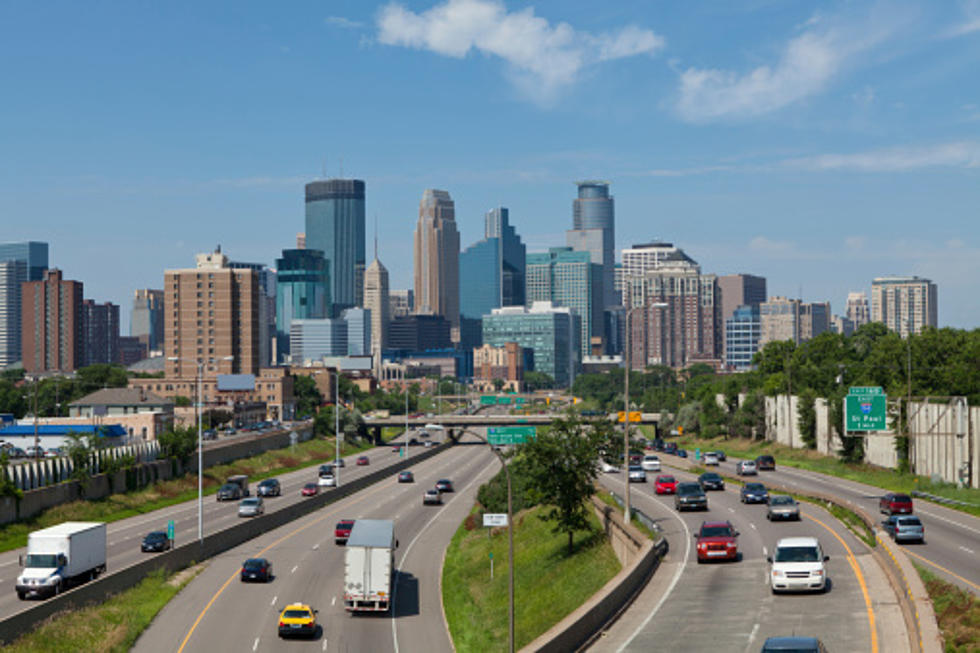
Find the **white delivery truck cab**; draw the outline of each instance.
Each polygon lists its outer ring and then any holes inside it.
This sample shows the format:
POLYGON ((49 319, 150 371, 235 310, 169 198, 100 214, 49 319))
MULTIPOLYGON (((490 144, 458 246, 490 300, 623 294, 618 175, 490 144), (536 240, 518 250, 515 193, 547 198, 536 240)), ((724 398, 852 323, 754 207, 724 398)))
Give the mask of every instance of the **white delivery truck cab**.
POLYGON ((31 533, 28 537, 27 553, 19 558, 23 569, 16 581, 16 591, 19 598, 52 596, 68 588, 73 582, 92 579, 106 570, 106 524, 101 522, 67 522, 31 533))
POLYGON ((393 522, 389 520, 378 520, 358 519, 353 526, 345 548, 344 604, 347 611, 352 612, 368 611, 373 612, 386 611, 391 607, 393 575, 393 554, 398 545, 393 533, 393 522))

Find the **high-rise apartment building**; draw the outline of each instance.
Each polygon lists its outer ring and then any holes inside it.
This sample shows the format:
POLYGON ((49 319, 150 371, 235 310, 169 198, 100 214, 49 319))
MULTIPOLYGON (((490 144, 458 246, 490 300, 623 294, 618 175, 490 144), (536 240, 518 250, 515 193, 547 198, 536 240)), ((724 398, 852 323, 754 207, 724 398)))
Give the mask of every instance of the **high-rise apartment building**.
POLYGON ((389 272, 375 254, 375 258, 366 270, 364 282, 364 308, 370 311, 371 321, 371 335, 370 352, 376 359, 376 364, 380 366, 380 354, 387 346, 387 340, 388 328, 391 317, 389 281, 389 272))
POLYGON ((938 296, 936 284, 929 280, 915 276, 888 276, 876 278, 872 281, 871 300, 871 321, 884 323, 888 328, 904 337, 911 332, 917 334, 926 326, 938 327, 938 296))
POLYGON ((464 318, 479 319, 496 308, 507 305, 524 304, 525 296, 525 263, 526 249, 510 222, 508 208, 498 207, 485 214, 485 235, 483 239, 465 249, 460 255, 459 263, 460 293, 460 313, 464 318))
POLYGON ((529 253, 526 258, 526 305, 531 306, 538 302, 549 302, 554 306, 570 307, 579 317, 580 333, 578 339, 581 357, 591 355, 591 337, 603 338, 604 332, 603 309, 601 302, 602 268, 592 260, 590 252, 573 251, 571 247, 555 247, 544 253, 529 253))
POLYGON ((109 302, 99 304, 89 299, 82 302, 82 334, 83 366, 102 364, 116 363, 120 361, 119 346, 119 306, 109 302))
POLYGON ((797 344, 811 339, 831 328, 831 313, 829 303, 803 303, 801 300, 775 296, 760 304, 760 348, 773 341, 790 340, 797 344))
POLYGON ((725 361, 726 367, 739 371, 751 369, 754 356, 758 350, 759 345, 761 326, 760 303, 753 303, 737 307, 725 321, 725 361))
POLYGON ((16 243, 0 243, 0 369, 20 361, 22 356, 22 315, 21 284, 26 281, 41 281, 48 266, 48 243, 31 241, 16 243))
POLYGON ((571 308, 554 306, 549 302, 534 302, 530 307, 505 307, 494 309, 490 315, 483 318, 483 344, 498 347, 513 343, 533 351, 533 370, 550 375, 561 388, 570 386, 578 373, 581 361, 580 318, 571 308))
POLYGON ((822 333, 830 330, 831 308, 828 302, 822 303, 805 303, 800 306, 800 326, 799 341, 805 341, 811 340, 822 333))
POLYGON ((290 352, 291 332, 291 324, 294 319, 322 319, 327 317, 330 304, 330 287, 326 261, 322 251, 314 249, 285 249, 276 261, 277 276, 275 324, 276 338, 276 360, 280 363, 285 362, 290 352))
POLYGON ((363 279, 365 264, 365 182, 357 179, 329 179, 306 184, 306 215, 305 248, 320 250, 326 259, 330 286, 330 317, 337 317, 343 309, 362 305, 363 279))
POLYGON ((198 362, 203 363, 203 377, 213 378, 220 374, 259 374, 259 334, 260 289, 258 271, 248 268, 231 268, 228 259, 219 249, 214 252, 197 254, 196 268, 165 270, 165 328, 164 349, 167 360, 165 370, 167 378, 194 379, 198 373, 198 362))
POLYGON ((833 315, 830 320, 830 330, 835 333, 845 336, 850 336, 854 331, 854 323, 850 318, 842 316, 833 315))
POLYGON ((277 326, 276 321, 277 307, 276 303, 277 291, 277 272, 262 263, 256 263, 229 261, 228 266, 233 269, 248 269, 255 270, 257 274, 259 295, 258 302, 258 363, 260 367, 269 367, 273 362, 276 355, 275 335, 277 326))
POLYGON ((134 294, 130 323, 130 336, 138 338, 148 351, 161 350, 163 346, 164 334, 164 292, 160 289, 137 289, 134 294))
POLYGON ((21 361, 21 333, 22 285, 27 279, 27 263, 22 260, 0 261, 0 370, 21 361))
POLYGON ((23 366, 28 375, 48 372, 72 372, 83 364, 82 318, 83 284, 78 281, 64 280, 59 269, 44 270, 43 280, 25 282, 22 286, 22 325, 21 329, 23 366))
POLYGON ((575 182, 578 189, 578 196, 573 202, 573 229, 566 232, 566 244, 576 251, 588 251, 592 258, 592 262, 601 266, 601 280, 597 305, 602 309, 620 304, 620 298, 615 293, 615 222, 614 199, 609 193, 609 181, 586 180, 575 182))
POLYGON ((850 292, 847 297, 846 318, 850 320, 853 330, 857 329, 871 321, 871 317, 867 295, 863 292, 850 292))
MULTIPOLYGON (((748 274, 735 274, 731 275, 718 276, 718 282, 721 298, 721 308, 720 312, 722 324, 727 324, 727 320, 733 316, 736 309, 746 305, 759 305, 767 299, 766 278, 748 274)), ((723 342, 723 356, 727 362, 727 329, 726 336, 723 342)))
POLYGON ((397 289, 389 290, 390 310, 390 319, 403 316, 414 314, 415 310, 414 293, 412 289, 403 290, 397 289))
POLYGON ((454 213, 454 203, 448 192, 442 190, 426 189, 420 202, 419 216, 414 235, 414 280, 416 313, 423 315, 441 315, 449 321, 452 329, 458 332, 460 312, 459 271, 459 238, 454 213))

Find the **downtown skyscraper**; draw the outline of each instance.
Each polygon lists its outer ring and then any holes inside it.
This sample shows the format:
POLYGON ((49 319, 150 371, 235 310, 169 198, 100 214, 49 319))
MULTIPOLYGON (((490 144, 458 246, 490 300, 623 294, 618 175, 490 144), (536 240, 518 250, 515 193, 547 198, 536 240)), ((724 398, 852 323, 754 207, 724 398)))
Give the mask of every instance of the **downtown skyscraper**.
POLYGON ((416 313, 420 315, 439 315, 445 317, 458 337, 460 315, 459 272, 459 234, 456 227, 454 203, 448 192, 443 190, 426 189, 420 202, 418 222, 414 234, 414 280, 416 313))
POLYGON ((576 251, 586 251, 590 253, 592 262, 601 266, 601 283, 598 305, 603 309, 621 304, 621 298, 615 294, 615 220, 614 199, 609 193, 609 182, 593 180, 577 181, 578 196, 573 202, 573 229, 566 232, 566 244, 576 251))
POLYGON ((14 243, 0 243, 0 369, 22 360, 22 291, 21 284, 27 281, 41 281, 48 266, 48 244, 44 242, 18 242, 14 243))
POLYGON ((501 306, 520 305, 525 304, 525 284, 526 248, 513 226, 509 224, 509 210, 504 207, 496 207, 485 214, 485 234, 484 238, 465 249, 460 255, 460 313, 464 318, 479 319, 501 306))
POLYGON ((365 181, 353 179, 329 179, 308 183, 305 188, 305 248, 322 251, 326 260, 330 287, 330 316, 337 317, 343 309, 361 305, 365 264, 365 181))

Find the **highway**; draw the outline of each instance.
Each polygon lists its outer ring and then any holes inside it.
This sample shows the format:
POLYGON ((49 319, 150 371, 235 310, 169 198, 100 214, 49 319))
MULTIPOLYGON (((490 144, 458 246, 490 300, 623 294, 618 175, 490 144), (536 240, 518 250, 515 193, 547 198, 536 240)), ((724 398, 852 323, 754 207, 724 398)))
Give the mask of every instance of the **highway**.
POLYGON ((442 555, 452 536, 472 506, 477 489, 500 468, 488 447, 461 445, 413 467, 415 483, 382 482, 279 529, 273 530, 216 558, 165 607, 134 647, 134 651, 277 651, 281 649, 319 651, 452 651, 441 606, 440 577, 442 555), (342 518, 393 519, 399 546, 394 559, 398 570, 393 614, 351 616, 344 611, 342 595, 344 546, 334 545, 333 534, 335 522, 342 518), (305 602, 317 609, 321 632, 312 640, 281 641, 276 633, 279 611, 289 602, 305 602), (243 559, 262 556, 272 560, 275 578, 269 584, 242 584, 237 576, 243 559), (422 506, 422 493, 442 477, 453 480, 456 492, 445 495, 443 506, 422 506))
MULTIPOLYGON (((980 518, 924 500, 914 498, 914 513, 920 517, 926 529, 926 540, 925 544, 909 543, 899 545, 912 560, 947 580, 976 595, 980 595, 980 518)), ((776 483, 805 492, 816 491, 848 499, 865 509, 872 517, 879 516, 879 522, 887 517, 880 513, 878 500, 887 490, 855 482, 795 468, 777 465, 775 472, 761 472, 759 481, 764 482, 769 479, 776 483)), ((735 458, 729 458, 721 467, 730 475, 735 475, 735 458)))
MULTIPOLYGON (((179 545, 198 539, 198 507, 196 499, 108 524, 108 550, 107 573, 111 573, 156 554, 140 552, 140 543, 147 533, 154 530, 166 530, 168 520, 175 520, 175 541, 179 545)), ((5 618, 32 605, 34 600, 22 601, 17 598, 14 587, 17 576, 20 572, 19 557, 26 550, 22 548, 0 554, 0 618, 5 618)), ((272 512, 290 504, 304 500, 299 491, 304 484, 317 481, 317 466, 277 476, 282 485, 281 497, 268 497, 264 499, 266 513, 272 512)), ((204 536, 208 535, 235 524, 241 519, 237 514, 238 501, 218 502, 213 494, 204 498, 204 536)), ((355 466, 356 454, 345 458, 346 466, 339 471, 340 484, 375 471, 378 467, 396 463, 399 459, 390 446, 382 446, 357 454, 369 456, 370 464, 366 466, 355 466)), ((255 496, 257 481, 250 480, 250 492, 255 496)), ((410 454, 421 451, 421 447, 412 447, 410 454)), ((329 492, 331 488, 321 488, 321 492, 329 492)))
MULTIPOLYGON (((671 549, 645 591, 592 649, 598 651, 646 650, 685 651, 758 651, 767 637, 790 634, 819 636, 831 651, 908 651, 904 624, 893 593, 876 563, 852 534, 823 509, 803 503, 801 522, 767 522, 765 505, 740 503, 737 484, 727 483, 725 491, 708 491, 709 511, 676 513, 673 495, 655 495, 652 482, 657 473, 648 471, 648 483, 631 483, 631 504, 655 520, 667 537, 671 549), (817 537, 830 559, 827 565, 830 588, 825 593, 772 595, 767 583, 769 566, 766 560, 779 538, 804 535, 817 537), (698 564, 693 535, 704 520, 729 520, 739 532, 740 561, 698 564)), ((600 482, 622 496, 624 473, 601 474, 600 482)), ((692 474, 665 466, 663 473, 672 474, 680 481, 697 480, 692 474)))

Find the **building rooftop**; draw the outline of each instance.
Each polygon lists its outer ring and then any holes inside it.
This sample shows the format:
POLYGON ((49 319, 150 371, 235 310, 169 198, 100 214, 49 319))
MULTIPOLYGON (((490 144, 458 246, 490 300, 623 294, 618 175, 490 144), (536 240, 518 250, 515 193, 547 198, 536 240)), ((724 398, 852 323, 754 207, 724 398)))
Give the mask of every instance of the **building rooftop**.
POLYGON ((118 406, 130 406, 141 405, 148 406, 169 405, 173 402, 139 388, 106 388, 92 393, 70 403, 70 406, 91 406, 95 405, 118 406))

